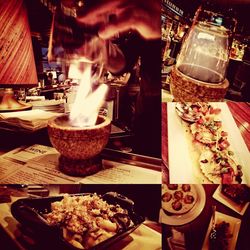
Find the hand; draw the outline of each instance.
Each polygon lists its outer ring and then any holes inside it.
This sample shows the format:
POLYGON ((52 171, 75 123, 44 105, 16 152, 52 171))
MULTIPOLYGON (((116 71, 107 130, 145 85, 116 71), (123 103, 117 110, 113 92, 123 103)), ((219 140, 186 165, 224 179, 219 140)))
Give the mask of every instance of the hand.
POLYGON ((161 1, 159 0, 99 0, 98 5, 92 6, 82 16, 78 17, 78 21, 85 24, 90 25, 100 25, 99 36, 104 39, 109 39, 118 34, 125 31, 134 30, 138 32, 143 38, 148 39, 157 39, 161 37, 161 28, 160 30, 161 22, 161 1))

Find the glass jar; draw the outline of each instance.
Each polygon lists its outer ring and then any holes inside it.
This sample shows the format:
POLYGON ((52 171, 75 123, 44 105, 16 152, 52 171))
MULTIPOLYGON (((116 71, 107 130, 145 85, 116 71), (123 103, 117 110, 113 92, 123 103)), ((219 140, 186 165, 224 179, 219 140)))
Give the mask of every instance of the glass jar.
POLYGON ((208 11, 209 15, 206 16, 206 20, 196 20, 193 24, 185 38, 181 48, 180 53, 178 57, 176 66, 179 71, 188 76, 197 80, 214 84, 222 82, 225 78, 227 68, 229 60, 229 30, 225 27, 223 25, 219 24, 222 17, 218 16, 214 13, 208 11), (218 22, 211 21, 216 19, 218 22))

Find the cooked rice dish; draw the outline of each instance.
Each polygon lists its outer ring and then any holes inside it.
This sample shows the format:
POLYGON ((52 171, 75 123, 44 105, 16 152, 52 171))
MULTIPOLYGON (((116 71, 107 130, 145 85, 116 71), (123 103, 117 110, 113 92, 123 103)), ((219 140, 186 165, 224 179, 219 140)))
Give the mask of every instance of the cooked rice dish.
POLYGON ((91 195, 73 196, 65 195, 61 201, 53 202, 51 205, 51 212, 45 215, 49 225, 58 225, 62 227, 64 240, 65 239, 74 246, 80 249, 87 249, 111 237, 119 232, 126 230, 129 226, 134 225, 130 218, 126 209, 123 209, 119 204, 115 205, 109 204, 96 194, 91 195))

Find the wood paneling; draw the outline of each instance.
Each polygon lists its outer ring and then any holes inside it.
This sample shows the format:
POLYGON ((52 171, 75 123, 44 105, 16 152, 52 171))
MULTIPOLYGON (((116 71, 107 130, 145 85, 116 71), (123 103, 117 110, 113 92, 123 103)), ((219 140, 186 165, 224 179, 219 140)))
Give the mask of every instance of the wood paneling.
POLYGON ((38 80, 37 81, 37 76, 33 52, 30 30, 27 16, 27 12, 23 0, 0 0, 0 84, 18 84, 22 83, 29 84, 36 84, 38 80))

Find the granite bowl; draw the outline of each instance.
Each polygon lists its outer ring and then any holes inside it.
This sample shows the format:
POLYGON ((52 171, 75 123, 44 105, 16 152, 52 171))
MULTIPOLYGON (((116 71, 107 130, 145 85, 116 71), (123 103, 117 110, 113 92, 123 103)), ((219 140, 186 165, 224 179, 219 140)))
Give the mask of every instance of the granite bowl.
POLYGON ((76 127, 72 126, 70 122, 69 116, 70 115, 66 114, 49 120, 48 125, 48 132, 51 143, 57 150, 61 155, 69 159, 78 160, 82 160, 89 159, 99 154, 107 144, 109 138, 111 127, 111 122, 109 118, 104 116, 99 115, 96 123, 94 126, 80 127, 76 127))

